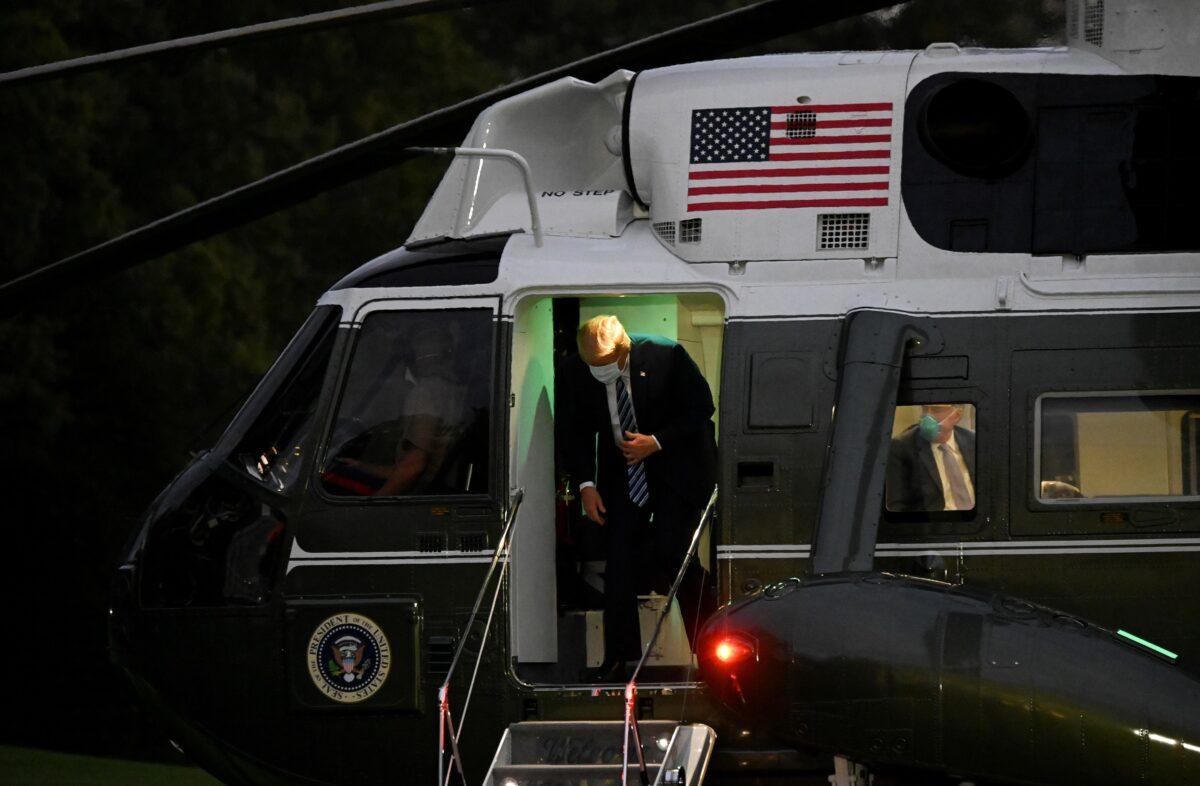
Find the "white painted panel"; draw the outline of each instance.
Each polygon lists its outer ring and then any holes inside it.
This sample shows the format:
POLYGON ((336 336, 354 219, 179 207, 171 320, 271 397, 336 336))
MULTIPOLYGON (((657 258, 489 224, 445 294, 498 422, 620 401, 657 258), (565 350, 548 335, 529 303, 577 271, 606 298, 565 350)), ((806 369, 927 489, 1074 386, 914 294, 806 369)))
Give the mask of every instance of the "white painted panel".
POLYGON ((510 616, 512 651, 520 662, 555 662, 557 658, 557 609, 555 563, 555 516, 553 362, 552 300, 527 298, 518 305, 513 334, 512 392, 515 396, 515 406, 510 409, 510 448, 511 486, 525 488, 525 493, 514 537, 511 558, 510 616))

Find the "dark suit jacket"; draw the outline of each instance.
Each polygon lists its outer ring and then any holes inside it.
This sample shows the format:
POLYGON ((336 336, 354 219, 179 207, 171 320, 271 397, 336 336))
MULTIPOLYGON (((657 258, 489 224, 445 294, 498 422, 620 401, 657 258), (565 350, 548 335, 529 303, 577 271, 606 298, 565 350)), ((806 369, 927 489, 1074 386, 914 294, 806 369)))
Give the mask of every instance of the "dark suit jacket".
MULTIPOLYGON (((917 427, 913 426, 892 440, 886 476, 887 509, 894 511, 940 511, 945 508, 945 502, 932 444, 919 436, 917 427)), ((957 425, 954 430, 955 439, 973 484, 975 483, 975 433, 957 425)))
MULTIPOLYGON (((715 410, 708 384, 686 351, 679 344, 658 336, 631 334, 630 393, 640 433, 656 436, 663 449, 644 460, 651 500, 664 493, 674 493, 693 506, 704 506, 716 481, 716 450, 712 417, 715 410)), ((570 401, 561 402, 567 416, 571 435, 567 458, 574 485, 593 479, 601 495, 626 492, 627 483, 624 457, 614 443, 605 386, 593 378, 584 360, 575 355, 566 365, 570 378, 570 401)))

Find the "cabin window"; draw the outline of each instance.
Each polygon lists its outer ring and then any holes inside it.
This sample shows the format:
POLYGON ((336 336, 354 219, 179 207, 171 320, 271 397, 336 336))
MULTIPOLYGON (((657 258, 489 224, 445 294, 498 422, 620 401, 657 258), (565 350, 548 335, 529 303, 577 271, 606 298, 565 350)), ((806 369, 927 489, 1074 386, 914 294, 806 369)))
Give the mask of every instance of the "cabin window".
POLYGON ((892 512, 912 512, 969 511, 976 507, 976 472, 975 407, 970 403, 953 402, 900 406, 896 407, 886 477, 886 509, 892 512))
POLYGON ((493 368, 493 313, 486 309, 374 312, 362 324, 333 424, 321 477, 324 491, 337 497, 351 497, 486 493, 488 486, 488 441, 493 368))
POLYGON ((1194 140, 1200 117, 1200 81, 1195 77, 1136 74, 980 74, 942 73, 919 82, 906 99, 902 184, 903 201, 914 228, 927 243, 945 250, 1080 255, 1195 251, 1200 245, 1195 216, 1200 208, 1200 193, 1194 188, 1200 160, 1194 140))
POLYGON ((1052 505, 1083 501, 1194 498, 1200 493, 1197 441, 1200 436, 1200 392, 1101 392, 1093 393, 1051 393, 1040 396, 1035 405, 1035 493, 1039 501, 1052 505))

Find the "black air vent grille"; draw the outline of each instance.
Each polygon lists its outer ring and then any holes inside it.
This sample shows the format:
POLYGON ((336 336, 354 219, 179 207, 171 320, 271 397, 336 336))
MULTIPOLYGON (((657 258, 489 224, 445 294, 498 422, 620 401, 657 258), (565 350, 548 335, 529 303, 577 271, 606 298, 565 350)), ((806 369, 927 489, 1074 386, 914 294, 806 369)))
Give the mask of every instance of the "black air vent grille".
POLYGON ((786 138, 790 139, 814 137, 817 124, 817 117, 815 112, 804 111, 787 113, 785 132, 786 138))
POLYGON ((1084 0, 1086 4, 1084 19, 1084 39, 1088 43, 1099 47, 1103 47, 1105 13, 1104 0, 1084 0))
POLYGON ((665 221, 663 222, 656 222, 652 224, 652 228, 662 241, 670 245, 675 245, 676 239, 676 229, 675 222, 671 221, 665 221))
POLYGON ((483 551, 487 549, 488 545, 488 537, 486 532, 478 532, 476 533, 466 533, 461 535, 459 539, 459 549, 464 552, 471 551, 483 551))
POLYGON ((818 250, 855 249, 867 249, 869 245, 869 237, 870 215, 865 213, 853 214, 823 214, 819 215, 818 240, 818 250))
POLYGON ((442 533, 422 533, 417 535, 417 550, 424 553, 434 552, 438 552, 446 550, 446 536, 442 533))
POLYGON ((427 657, 426 662, 429 675, 435 677, 444 677, 449 670, 457 642, 454 636, 430 636, 428 640, 427 657))
POLYGON ((698 218, 683 220, 679 222, 679 243, 699 243, 701 240, 702 224, 702 219, 698 218))

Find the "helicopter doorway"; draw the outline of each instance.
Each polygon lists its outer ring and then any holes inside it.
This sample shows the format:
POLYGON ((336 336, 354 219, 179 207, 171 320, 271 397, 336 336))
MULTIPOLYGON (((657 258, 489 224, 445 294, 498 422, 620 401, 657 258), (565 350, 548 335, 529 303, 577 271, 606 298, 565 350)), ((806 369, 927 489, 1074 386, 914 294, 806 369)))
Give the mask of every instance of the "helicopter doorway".
MULTIPOLYGON (((567 457, 570 448, 572 397, 576 395, 569 364, 577 364, 576 332, 581 324, 598 315, 616 315, 631 336, 658 336, 683 348, 699 372, 715 405, 719 400, 725 306, 719 295, 706 293, 671 293, 648 295, 529 297, 517 303, 513 331, 510 443, 511 486, 525 488, 526 495, 513 546, 510 597, 511 650, 517 676, 527 683, 564 685, 584 682, 604 658, 604 595, 608 545, 606 528, 587 519, 580 503, 578 478, 572 478, 567 457)), ((686 631, 698 627, 698 609, 712 604, 676 602, 668 612, 664 630, 648 660, 646 676, 655 681, 677 682, 690 679, 694 659, 686 631)), ((636 574, 639 588, 638 619, 643 647, 664 604, 665 588, 642 568, 636 574)), ((686 602, 715 595, 711 538, 706 534, 699 551, 704 586, 685 594, 686 602)), ((655 572, 674 576, 680 564, 676 563, 655 572)))

